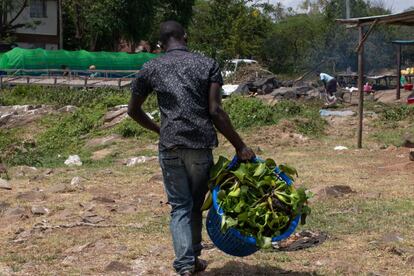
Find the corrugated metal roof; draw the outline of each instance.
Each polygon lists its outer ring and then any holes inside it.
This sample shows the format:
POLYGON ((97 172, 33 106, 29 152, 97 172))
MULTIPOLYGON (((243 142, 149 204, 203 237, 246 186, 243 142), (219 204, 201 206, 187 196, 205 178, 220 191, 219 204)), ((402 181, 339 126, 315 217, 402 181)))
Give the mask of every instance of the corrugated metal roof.
POLYGON ((388 15, 371 16, 367 17, 354 18, 346 19, 338 19, 336 20, 338 23, 350 25, 353 27, 367 25, 369 25, 376 21, 377 21, 377 24, 403 25, 414 26, 414 10, 388 15))

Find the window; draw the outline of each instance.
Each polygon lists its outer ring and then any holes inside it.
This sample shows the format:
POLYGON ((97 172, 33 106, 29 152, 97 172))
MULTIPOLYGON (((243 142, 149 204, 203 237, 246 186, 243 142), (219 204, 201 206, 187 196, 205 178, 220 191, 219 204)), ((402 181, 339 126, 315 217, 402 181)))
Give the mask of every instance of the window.
POLYGON ((30 14, 31 18, 46 18, 47 16, 47 0, 30 0, 30 14))

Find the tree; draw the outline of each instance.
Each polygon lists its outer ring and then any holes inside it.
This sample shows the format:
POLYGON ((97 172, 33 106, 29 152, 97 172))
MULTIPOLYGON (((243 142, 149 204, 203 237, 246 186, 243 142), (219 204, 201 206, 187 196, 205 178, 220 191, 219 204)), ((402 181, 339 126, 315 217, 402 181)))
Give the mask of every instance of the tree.
POLYGON ((17 23, 17 20, 24 10, 24 9, 28 7, 28 0, 0 0, 0 41, 4 41, 11 40, 12 36, 17 29, 25 27, 30 27, 39 23, 34 21, 33 22, 17 23))
POLYGON ((169 19, 177 20, 186 26, 191 19, 193 0, 180 0, 176 1, 156 0, 102 0, 98 1, 92 0, 65 0, 63 4, 64 14, 64 26, 65 48, 74 49, 105 50, 117 50, 120 40, 125 40, 135 45, 141 40, 156 40, 158 35, 158 27, 160 22, 169 19))
POLYGON ((239 0, 212 0, 210 1, 197 1, 195 8, 195 13, 190 28, 190 43, 192 48, 220 60, 238 57, 255 57, 259 56, 261 44, 270 29, 271 23, 270 18, 266 17, 258 7, 253 5, 253 1, 239 0))
POLYGON ((324 46, 324 34, 326 30, 322 15, 312 15, 300 14, 298 15, 290 16, 274 25, 272 32, 264 42, 262 54, 262 58, 272 71, 283 73, 292 73, 302 69, 304 65, 309 66, 322 60, 317 58, 318 54, 324 46))

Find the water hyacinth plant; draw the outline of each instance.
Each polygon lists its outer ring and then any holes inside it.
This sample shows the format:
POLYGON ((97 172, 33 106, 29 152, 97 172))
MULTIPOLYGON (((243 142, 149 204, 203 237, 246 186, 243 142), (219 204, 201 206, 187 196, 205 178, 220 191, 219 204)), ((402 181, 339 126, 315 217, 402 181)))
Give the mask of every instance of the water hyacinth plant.
MULTIPOLYGON (((235 228, 243 235, 255 237, 259 248, 270 248, 272 238, 284 232, 289 226, 291 221, 299 215, 302 217, 302 224, 304 224, 307 215, 311 213, 307 202, 311 195, 303 188, 296 188, 288 184, 275 173, 276 165, 275 161, 271 159, 261 162, 253 162, 239 163, 236 167, 229 168, 230 160, 220 155, 219 161, 213 166, 210 175, 210 181, 209 186, 211 190, 219 186, 218 200, 219 206, 223 209, 224 213, 222 217, 221 229, 224 233, 230 228, 235 228)), ((279 169, 292 179, 297 175, 297 171, 292 167, 285 165, 280 165, 279 169)), ((207 210, 211 207, 212 201, 212 196, 210 192, 207 196, 206 200, 203 206, 203 210, 207 210)))

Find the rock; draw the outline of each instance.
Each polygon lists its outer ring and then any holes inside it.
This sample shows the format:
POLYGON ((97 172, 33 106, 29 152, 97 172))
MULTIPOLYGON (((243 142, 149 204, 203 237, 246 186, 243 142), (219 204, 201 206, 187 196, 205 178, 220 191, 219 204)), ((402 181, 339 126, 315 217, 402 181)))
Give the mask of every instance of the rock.
POLYGON ((10 205, 9 203, 0 201, 0 214, 6 211, 10 206, 10 205))
POLYGON ((278 88, 279 86, 278 82, 274 76, 272 76, 270 77, 262 78, 258 79, 251 83, 250 87, 250 91, 257 92, 260 94, 267 94, 271 93, 274 89, 278 88))
POLYGON ((74 177, 71 181, 71 183, 60 183, 55 185, 49 189, 49 192, 56 193, 67 193, 79 191, 84 191, 85 189, 83 184, 82 183, 82 178, 78 177, 74 177))
POLYGON ((74 177, 71 181, 70 185, 72 189, 76 191, 76 190, 83 191, 85 189, 83 184, 82 183, 82 178, 81 178, 77 176, 78 177, 74 177))
POLYGON ((114 107, 113 109, 106 113, 106 114, 104 117, 104 128, 108 128, 116 125, 123 121, 128 116, 127 113, 127 109, 128 109, 126 105, 122 105, 120 106, 114 107))
POLYGON ((68 184, 63 183, 59 183, 50 188, 49 191, 53 193, 65 193, 72 192, 76 191, 76 189, 70 185, 68 184))
POLYGON ((115 211, 122 214, 131 214, 136 212, 137 210, 137 209, 134 205, 128 204, 123 204, 113 209, 115 211))
POLYGON ((93 211, 95 207, 95 205, 91 203, 80 203, 79 205, 87 211, 93 211))
POLYGON ((30 201, 28 202, 35 201, 44 201, 46 198, 46 194, 40 191, 33 190, 31 191, 20 193, 16 196, 16 199, 26 201, 30 201))
POLYGON ((145 163, 149 161, 158 160, 158 157, 156 156, 149 157, 145 156, 141 156, 139 157, 134 157, 127 159, 124 163, 126 166, 131 167, 135 166, 139 164, 145 163))
POLYGON ((108 148, 100 150, 99 151, 93 152, 91 159, 95 161, 103 160, 104 159, 109 156, 113 153, 113 150, 108 148))
POLYGON ((42 206, 33 206, 31 209, 32 214, 37 215, 44 215, 49 214, 49 209, 46 208, 42 206))
POLYGON ((5 276, 9 275, 13 275, 13 269, 5 265, 0 263, 0 275, 5 276))
POLYGON ((26 209, 18 206, 19 207, 10 208, 5 211, 4 214, 5 217, 14 217, 19 216, 19 217, 26 214, 26 209))
POLYGON ((404 237, 403 239, 399 234, 395 233, 389 233, 382 237, 382 243, 388 244, 391 243, 400 242, 404 241, 404 237))
POLYGON ((344 146, 337 146, 333 149, 336 151, 341 151, 348 150, 348 148, 344 146))
POLYGON ((70 166, 82 166, 82 162, 79 156, 77 155, 70 155, 66 161, 64 163, 65 165, 70 166))
POLYGON ((90 242, 82 245, 75 246, 66 250, 65 251, 66 254, 76 254, 80 253, 86 249, 87 248, 91 247, 93 244, 94 243, 90 242))
POLYGON ((162 174, 156 174, 149 179, 150 182, 154 182, 163 183, 163 178, 162 174))
POLYGON ((337 197, 341 197, 348 194, 354 193, 356 192, 352 190, 350 186, 344 185, 333 185, 335 186, 330 186, 326 187, 319 192, 318 195, 321 196, 332 197, 336 198, 337 197))
POLYGON ((280 87, 272 92, 271 95, 278 99, 295 99, 296 97, 295 88, 289 87, 280 87))
POLYGON ((12 173, 15 178, 19 178, 26 177, 33 179, 37 177, 39 175, 39 171, 38 169, 34 167, 24 166, 19 166, 17 167, 12 169, 12 173))
POLYGON ((93 199, 91 200, 98 201, 104 203, 115 203, 115 200, 107 197, 101 196, 96 196, 98 197, 93 197, 93 199))
POLYGON ((128 272, 132 271, 132 268, 118 261, 112 261, 105 267, 105 271, 108 272, 128 272))
POLYGON ((68 105, 66 106, 65 106, 57 110, 58 112, 63 113, 74 113, 78 108, 76 106, 68 105))
POLYGON ((95 138, 90 140, 86 143, 85 147, 90 148, 105 146, 108 146, 122 139, 122 136, 115 134, 108 136, 99 138, 95 138))
POLYGON ((391 145, 387 147, 386 150, 387 151, 396 151, 397 149, 397 147, 393 145, 391 145))
POLYGON ((82 220, 82 221, 86 223, 97 224, 105 220, 105 219, 95 214, 90 214, 90 213, 86 215, 85 215, 82 220))
POLYGON ((7 181, 3 179, 0 178, 0 189, 8 190, 12 190, 12 188, 11 184, 7 181))
POLYGON ((407 257, 406 262, 406 264, 410 266, 410 267, 414 267, 414 255, 407 257))
POLYGON ((409 160, 414 161, 414 151, 411 151, 409 154, 409 160))
POLYGON ((404 136, 403 142, 403 146, 409 148, 414 148, 414 133, 406 133, 404 136))
POLYGON ((120 105, 113 108, 108 112, 107 113, 104 117, 104 122, 109 122, 122 115, 126 113, 127 113, 128 107, 127 105, 120 105))
POLYGON ((323 266, 324 264, 325 263, 319 260, 315 262, 315 265, 318 266, 323 266))
POLYGON ((30 123, 40 118, 44 115, 53 113, 55 111, 52 107, 44 105, 17 105, 15 106, 0 106, 0 126, 4 128, 12 128, 25 125, 30 123))
POLYGON ((78 258, 75 256, 67 256, 62 262, 61 264, 65 266, 71 266, 77 263, 78 262, 78 258))

